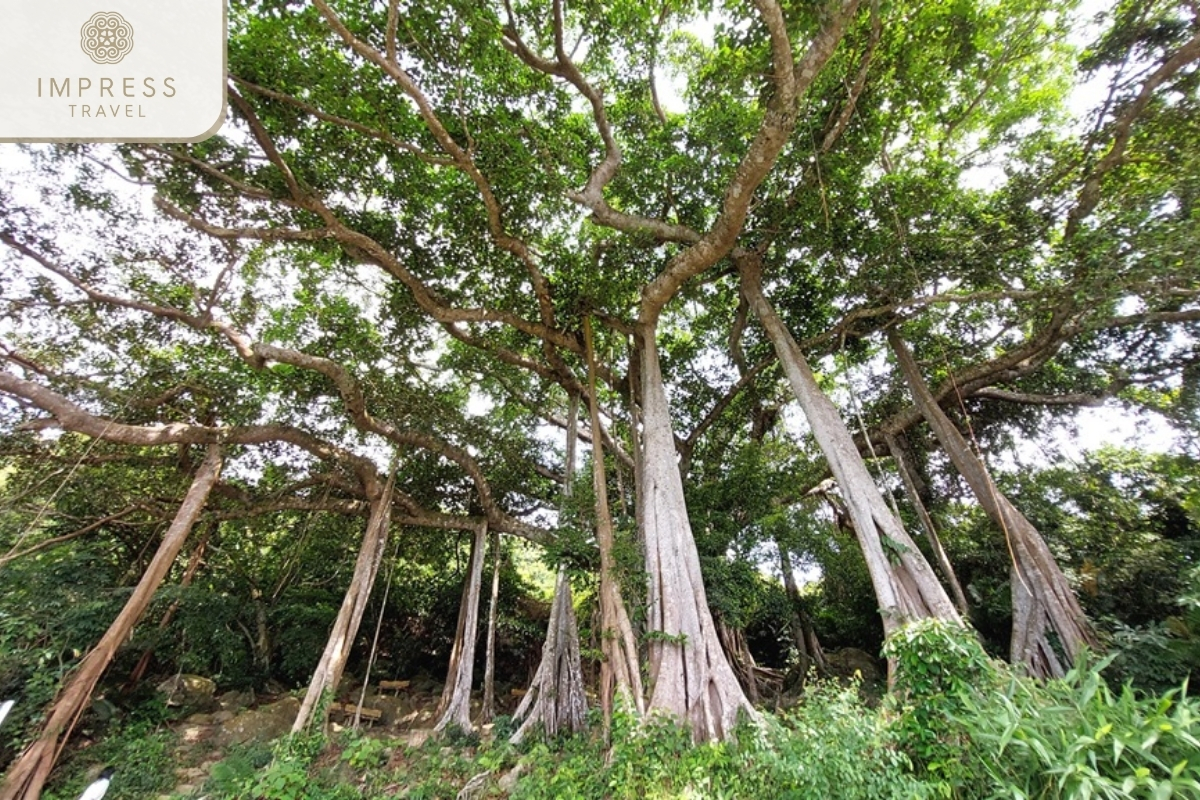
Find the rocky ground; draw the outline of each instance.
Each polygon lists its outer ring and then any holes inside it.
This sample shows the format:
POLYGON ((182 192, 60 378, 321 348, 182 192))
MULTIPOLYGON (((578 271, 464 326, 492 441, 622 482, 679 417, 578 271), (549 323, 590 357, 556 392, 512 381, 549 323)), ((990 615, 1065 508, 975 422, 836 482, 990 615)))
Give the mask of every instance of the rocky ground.
MULTIPOLYGON (((230 748, 257 742, 269 742, 289 732, 300 706, 297 696, 284 694, 255 697, 253 693, 229 692, 219 696, 209 693, 210 687, 194 676, 180 676, 192 680, 189 688, 177 687, 175 701, 188 706, 212 709, 191 714, 175 727, 177 742, 175 753, 177 784, 171 793, 161 795, 155 800, 170 800, 197 797, 211 774, 212 768, 225 757, 230 748)), ((361 724, 369 731, 398 739, 413 747, 419 747, 431 734, 441 686, 434 681, 417 679, 400 688, 370 687, 363 699, 364 716, 361 724)), ((335 704, 329 718, 335 731, 348 724, 361 694, 361 687, 346 684, 338 694, 343 701, 335 704)), ((171 695, 173 687, 163 685, 162 690, 171 695)), ((516 698, 510 694, 505 698, 515 703, 516 698)))

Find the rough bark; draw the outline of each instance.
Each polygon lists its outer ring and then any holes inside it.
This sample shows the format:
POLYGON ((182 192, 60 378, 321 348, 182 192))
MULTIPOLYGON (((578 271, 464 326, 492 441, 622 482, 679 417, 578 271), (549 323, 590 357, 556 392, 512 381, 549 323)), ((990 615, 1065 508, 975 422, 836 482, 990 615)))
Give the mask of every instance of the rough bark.
POLYGON ((641 357, 643 452, 638 500, 641 504, 649 588, 648 628, 650 632, 649 675, 652 687, 649 708, 662 710, 689 724, 697 741, 714 740, 730 736, 741 712, 757 717, 723 651, 707 601, 698 554, 688 517, 681 476, 677 465, 675 444, 653 327, 643 327, 641 357))
POLYGON ((949 587, 957 609, 965 617, 968 613, 968 604, 964 592, 938 534, 936 526, 921 498, 913 472, 912 466, 908 460, 908 455, 895 436, 889 433, 885 437, 891 454, 901 477, 906 495, 916 512, 946 583, 949 587))
POLYGON ((120 645, 127 640, 134 627, 145 611, 181 549, 219 476, 222 463, 221 451, 217 445, 210 446, 175 517, 159 545, 151 561, 122 610, 96 645, 83 659, 46 712, 46 721, 39 735, 11 765, 0 791, 0 800, 38 800, 42 788, 80 715, 90 702, 92 692, 120 645))
MULTIPOLYGON (((190 557, 180 582, 180 587, 184 589, 190 586, 201 563, 210 535, 218 524, 212 521, 206 528, 190 557)), ((151 644, 143 652, 126 683, 126 688, 133 688, 141 681, 151 661, 155 648, 151 644)), ((164 613, 157 626, 160 632, 165 631, 173 619, 181 602, 176 598, 164 613)))
POLYGON ((627 707, 640 715, 645 709, 635 636, 615 573, 616 567, 613 551, 615 542, 613 521, 610 512, 598 400, 594 348, 590 318, 584 317, 585 348, 587 357, 590 404, 590 423, 593 454, 593 480, 596 534, 600 558, 599 596, 601 616, 600 640, 602 653, 600 695, 605 731, 609 731, 615 693, 627 707))
POLYGON ((467 576, 460 605, 456 634, 446 681, 436 714, 439 718, 433 730, 442 731, 453 723, 466 732, 474 729, 470 717, 470 699, 478 625, 479 600, 481 592, 484 559, 487 547, 487 525, 485 521, 477 528, 473 541, 467 576))
POLYGON ((585 723, 586 699, 582 676, 577 626, 572 600, 570 583, 564 568, 559 569, 548 628, 541 661, 529 688, 514 714, 514 721, 521 723, 510 739, 513 744, 519 743, 540 725, 545 736, 552 737, 561 732, 576 733, 583 730, 585 723))
POLYGON ((728 659, 746 692, 751 703, 758 704, 760 699, 756 674, 757 665, 749 648, 742 629, 730 626, 724 619, 717 619, 718 636, 728 659))
MULTIPOLYGON (((545 736, 554 736, 560 731, 574 733, 583 730, 585 722, 586 700, 583 683, 577 626, 569 581, 564 568, 560 566, 541 660, 527 692, 514 714, 514 720, 521 723, 510 739, 514 745, 540 725, 545 736)), ((565 512, 566 502, 573 494, 578 434, 578 395, 570 394, 566 435, 563 496, 565 512)))
POLYGON ((959 621, 959 615, 929 564, 882 497, 856 447, 851 434, 832 403, 821 390, 799 346, 762 292, 760 263, 750 256, 737 259, 743 291, 772 343, 793 391, 803 410, 819 446, 842 493, 876 593, 886 636, 911 620, 932 617, 959 621))
POLYGON ((372 588, 385 552, 389 532, 392 488, 393 482, 391 477, 382 491, 376 489, 371 500, 371 512, 349 586, 292 728, 292 732, 300 732, 310 725, 323 693, 336 691, 367 606, 372 588))
POLYGON ((1084 648, 1097 649, 1099 643, 1071 588, 1040 533, 1012 504, 996 486, 981 459, 972 451, 965 438, 933 398, 911 353, 895 329, 889 329, 888 337, 901 371, 912 392, 915 402, 953 464, 966 481, 985 512, 1005 534, 1012 561, 1011 572, 1013 623, 1010 657, 1013 664, 1023 665, 1033 675, 1041 677, 1061 677, 1065 667, 1053 648, 1049 635, 1051 631, 1056 635, 1069 662, 1073 662, 1084 648))
POLYGON ((493 531, 491 538, 491 547, 493 555, 493 568, 486 638, 484 690, 479 723, 486 724, 491 722, 495 714, 495 642, 498 612, 497 608, 500 580, 501 553, 499 535, 493 531))

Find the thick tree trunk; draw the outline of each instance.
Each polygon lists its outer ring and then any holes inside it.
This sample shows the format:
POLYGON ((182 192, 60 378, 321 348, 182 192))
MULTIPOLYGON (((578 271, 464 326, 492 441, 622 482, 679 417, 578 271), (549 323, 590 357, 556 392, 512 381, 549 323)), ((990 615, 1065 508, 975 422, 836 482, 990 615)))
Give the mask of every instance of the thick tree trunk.
POLYGON ((690 725, 696 740, 715 740, 730 736, 742 712, 757 717, 724 653, 707 602, 698 555, 688 516, 653 326, 646 326, 642 330, 641 371, 643 450, 639 490, 649 588, 648 626, 652 638, 649 649, 649 676, 652 687, 649 708, 664 710, 690 725))
POLYGON ((79 716, 89 704, 92 692, 120 645, 127 640, 135 625, 145 611, 181 549, 219 476, 222 460, 218 446, 211 444, 177 513, 148 566, 122 610, 98 643, 83 659, 46 712, 46 721, 39 736, 11 765, 0 793, 0 800, 36 800, 79 716))
POLYGON ((968 604, 964 592, 938 534, 935 524, 920 496, 906 453, 895 436, 889 433, 885 435, 888 447, 902 480, 906 495, 915 510, 932 549, 939 567, 952 594, 956 607, 965 618, 968 613, 968 604))
POLYGON ((561 732, 576 733, 583 730, 585 723, 586 699, 582 676, 577 626, 572 600, 570 583, 564 568, 559 569, 541 661, 529 688, 514 714, 514 721, 521 723, 510 739, 510 743, 517 744, 540 725, 545 736, 552 737, 561 732))
POLYGON ((600 699, 606 733, 610 728, 614 696, 618 696, 627 708, 641 715, 645 710, 635 636, 615 573, 616 567, 613 551, 615 541, 613 524, 610 512, 600 418, 591 322, 587 316, 584 321, 585 345, 587 351, 590 404, 590 425, 593 453, 593 485, 595 501, 596 534, 600 557, 599 597, 601 616, 600 640, 602 655, 600 689, 600 699))
POLYGON ((479 603, 482 585, 483 564, 487 548, 487 523, 483 522, 476 530, 473 540, 467 575, 461 600, 455 640, 451 655, 447 678, 436 714, 439 718, 434 730, 441 731, 453 724, 468 732, 474 728, 470 718, 470 700, 478 626, 479 603))
POLYGON ((493 555, 493 568, 486 640, 484 690, 480 716, 480 724, 489 724, 495 716, 495 643, 498 614, 497 608, 500 580, 501 552, 498 532, 492 532, 491 547, 493 555))
POLYGON ((371 502, 371 511, 350 583, 320 659, 316 667, 292 729, 293 733, 300 732, 310 725, 323 694, 336 691, 363 617, 386 547, 389 532, 393 478, 390 477, 384 489, 376 492, 371 502))
POLYGON ((761 291, 761 264, 748 257, 738 259, 743 291, 773 344, 794 393, 801 406, 845 500, 877 597, 886 635, 890 635, 906 622, 928 616, 958 621, 960 617, 927 561, 883 499, 856 447, 851 434, 832 403, 823 393, 798 345, 761 291))
MULTIPOLYGON (((213 530, 217 527, 218 523, 212 522, 206 528, 190 557, 180 582, 180 586, 183 590, 190 586, 201 563, 208 541, 213 530)), ((155 650, 154 646, 150 645, 143 652, 126 683, 126 687, 132 689, 141 681, 148 668, 155 650)), ((171 603, 158 624, 158 631, 165 631, 173 620, 181 601, 177 599, 171 603)))
POLYGON ((1005 534, 1012 559, 1011 574, 1013 625, 1010 657, 1013 664, 1022 664, 1033 675, 1041 677, 1061 677, 1064 667, 1051 644, 1049 633, 1054 631, 1069 661, 1073 662, 1084 648, 1097 649, 1098 641, 1071 588, 1040 533, 1006 498, 991 479, 986 467, 932 396, 911 353, 895 329, 889 329, 888 338, 915 402, 953 464, 966 481, 983 509, 1005 534))
MULTIPOLYGON (((577 624, 572 599, 570 582, 564 569, 560 565, 541 660, 528 690, 514 714, 514 721, 521 723, 510 739, 514 745, 540 725, 545 736, 551 737, 562 731, 573 733, 583 730, 585 724, 586 698, 583 682, 577 624)), ((565 449, 563 500, 565 513, 567 500, 572 496, 575 473, 579 398, 573 393, 569 399, 565 449)))
POLYGON ((810 616, 795 580, 790 553, 782 544, 777 541, 785 590, 793 608, 793 617, 791 628, 793 641, 800 655, 801 676, 806 679, 810 668, 815 668, 819 675, 828 672, 828 665, 810 616))

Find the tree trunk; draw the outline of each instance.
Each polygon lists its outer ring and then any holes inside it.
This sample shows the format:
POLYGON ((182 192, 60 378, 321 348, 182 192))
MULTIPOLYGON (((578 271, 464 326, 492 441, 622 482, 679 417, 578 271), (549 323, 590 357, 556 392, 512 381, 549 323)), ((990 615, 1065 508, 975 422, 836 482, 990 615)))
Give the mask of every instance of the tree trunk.
POLYGON ((268 624, 268 607, 261 596, 254 599, 254 609, 256 632, 253 644, 254 662, 263 677, 270 678, 272 668, 271 659, 273 648, 270 628, 268 624))
POLYGON ((793 641, 801 657, 800 662, 802 679, 806 679, 810 668, 815 668, 819 674, 825 674, 828 670, 828 665, 811 619, 796 583, 789 551, 778 541, 776 542, 780 555, 784 585, 793 609, 793 619, 791 625, 793 641))
MULTIPOLYGON (((180 588, 185 589, 190 586, 201 563, 206 546, 212 532, 217 526, 218 522, 212 522, 206 528, 190 557, 180 582, 180 588)), ((145 649, 126 683, 126 689, 132 689, 141 681, 150 664, 155 648, 152 644, 145 649)), ((158 625, 159 632, 166 630, 174 618, 180 604, 180 599, 175 599, 165 612, 158 625)))
POLYGON ((439 718, 433 730, 442 731, 452 724, 459 726, 463 731, 472 731, 473 727, 470 717, 470 700, 478 626, 479 603, 482 585, 483 566, 487 547, 487 524, 485 520, 475 531, 466 579, 460 606, 455 640, 451 655, 447 678, 436 713, 439 718))
POLYGON ((561 732, 576 733, 583 730, 585 723, 586 699, 582 677, 577 626, 572 600, 570 583, 564 567, 559 569, 548 628, 541 661, 529 688, 513 716, 514 721, 521 723, 510 739, 510 743, 517 744, 540 725, 546 737, 552 737, 561 732))
POLYGON ((97 644, 82 660, 46 713, 47 720, 39 736, 11 765, 0 793, 0 800, 37 800, 46 780, 80 715, 89 704, 92 692, 120 645, 127 640, 137 622, 145 611, 181 549, 219 476, 223 458, 217 445, 209 445, 206 454, 177 513, 147 568, 124 607, 97 644))
POLYGON ((480 724, 490 723, 495 715, 495 689, 494 685, 495 665, 495 642, 498 612, 497 608, 500 579, 501 553, 499 536, 498 532, 492 532, 491 547, 493 554, 493 569, 486 640, 484 691, 480 717, 480 724))
MULTIPOLYGON (((509 740, 514 744, 518 743, 531 731, 541 724, 544 735, 551 737, 562 731, 573 733, 583 730, 585 723, 586 699, 582 675, 577 626, 571 593, 571 586, 564 567, 560 565, 541 660, 527 692, 513 716, 520 725, 509 740)), ((567 500, 572 496, 575 472, 579 397, 572 393, 569 398, 565 449, 563 507, 562 514, 566 511, 567 500)))
POLYGON ((601 617, 600 641, 602 654, 600 689, 600 698, 606 734, 610 730, 614 693, 620 697, 625 706, 640 715, 645 711, 636 640, 615 572, 614 545, 614 528, 609 507, 604 453, 602 441, 591 318, 584 317, 585 346, 587 353, 590 402, 590 425, 593 454, 593 485, 595 500, 596 534, 600 558, 599 594, 601 617))
MULTIPOLYGON (((371 501, 371 511, 355 566, 354 572, 321 657, 316 667, 292 729, 293 734, 309 726, 323 694, 336 692, 346 663, 355 640, 385 551, 389 533, 393 474, 382 491, 376 491, 371 501)), ((324 725, 323 717, 319 722, 324 725)))
POLYGON ((731 735, 741 712, 757 717, 723 651, 706 599, 697 550, 688 517, 665 389, 661 373, 653 325, 642 326, 641 371, 643 450, 638 500, 641 504, 649 588, 648 627, 652 635, 649 650, 649 676, 652 687, 649 709, 661 709, 690 725, 697 741, 717 740, 731 735))
POLYGON ((915 402, 957 470, 965 479, 984 511, 1005 533, 1012 560, 1011 573, 1013 624, 1010 658, 1013 664, 1023 664, 1032 675, 1040 677, 1061 677, 1064 667, 1051 645, 1049 633, 1055 632, 1069 661, 1073 662, 1084 648, 1097 649, 1098 641, 1070 586, 1041 535, 998 489, 982 461, 970 448, 966 440, 933 398, 911 353, 895 329, 889 329, 888 338, 915 402))
POLYGON ((883 499, 855 445, 851 434, 832 403, 823 393, 798 345, 763 294, 761 286, 761 265, 754 259, 747 257, 738 259, 743 291, 773 344, 793 391, 803 410, 847 505, 855 533, 863 552, 882 615, 885 634, 890 635, 907 622, 927 616, 959 621, 960 617, 929 564, 883 499))
POLYGON ((926 534, 940 569, 953 597, 956 607, 965 618, 968 614, 968 605, 965 595, 948 556, 941 542, 934 522, 921 498, 906 453, 894 435, 887 433, 884 437, 902 480, 906 495, 916 511, 922 527, 926 534))
POLYGON ((759 698, 757 679, 755 673, 757 666, 746 642, 743 630, 729 625, 724 619, 718 618, 716 622, 718 635, 727 658, 739 679, 752 704, 758 704, 759 698))

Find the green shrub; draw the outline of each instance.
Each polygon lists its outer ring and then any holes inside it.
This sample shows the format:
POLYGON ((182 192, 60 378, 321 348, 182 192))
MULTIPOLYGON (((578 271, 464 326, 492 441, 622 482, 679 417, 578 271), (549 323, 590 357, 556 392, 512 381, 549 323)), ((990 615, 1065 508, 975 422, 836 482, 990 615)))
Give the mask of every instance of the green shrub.
POLYGON ((694 745, 690 731, 667 718, 654 717, 639 724, 627 715, 615 715, 611 751, 607 755, 601 742, 581 737, 561 741, 559 751, 544 743, 537 743, 521 760, 530 770, 521 779, 511 797, 538 800, 557 798, 633 800, 663 800, 681 798, 792 800, 835 797, 841 800, 881 800, 924 796, 924 787, 909 774, 908 759, 895 745, 881 714, 861 703, 856 688, 829 683, 811 686, 803 705, 779 719, 766 714, 761 722, 743 725, 731 741, 694 745))
POLYGON ((1127 684, 1118 693, 1111 690, 1099 672, 1105 664, 1077 666, 1064 680, 1041 683, 1014 677, 999 696, 975 695, 962 718, 974 741, 972 756, 977 769, 988 777, 993 796, 1041 798, 1200 798, 1200 702, 1187 696, 1186 689, 1169 691, 1159 697, 1142 698, 1127 684))
POLYGON ((113 765, 116 771, 106 797, 110 800, 138 800, 171 791, 175 783, 174 735, 167 729, 159 730, 145 723, 131 723, 121 726, 109 726, 106 737, 93 746, 75 751, 53 775, 51 784, 43 796, 47 800, 72 800, 80 794, 104 765, 113 765))
POLYGON ((347 737, 342 749, 341 760, 348 764, 351 768, 361 771, 381 766, 387 759, 387 745, 383 740, 355 734, 347 737))
POLYGON ((960 718, 981 691, 986 697, 990 688, 999 684, 1001 668, 987 656, 973 631, 960 624, 928 618, 905 626, 891 636, 884 645, 884 654, 894 661, 894 689, 887 705, 898 715, 892 730, 911 756, 919 774, 926 774, 957 791, 968 789, 975 780, 972 765, 961 756, 970 743, 970 731, 960 718))

